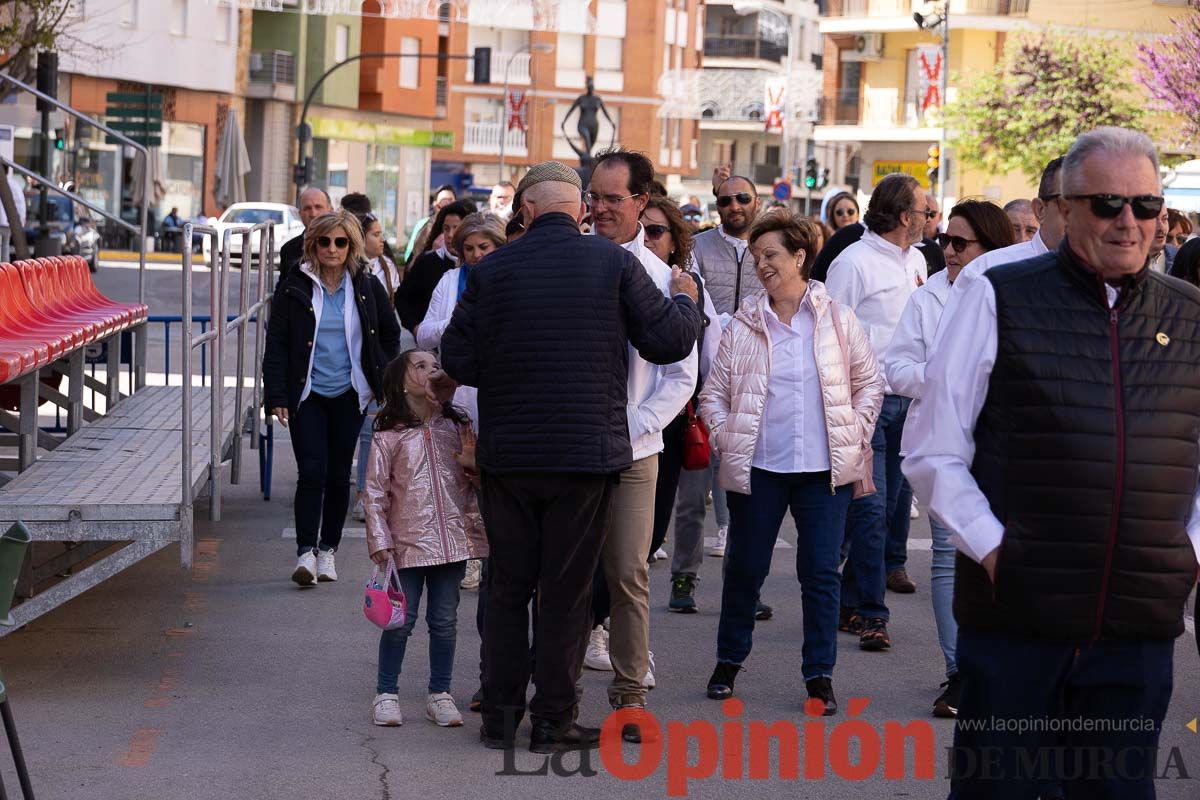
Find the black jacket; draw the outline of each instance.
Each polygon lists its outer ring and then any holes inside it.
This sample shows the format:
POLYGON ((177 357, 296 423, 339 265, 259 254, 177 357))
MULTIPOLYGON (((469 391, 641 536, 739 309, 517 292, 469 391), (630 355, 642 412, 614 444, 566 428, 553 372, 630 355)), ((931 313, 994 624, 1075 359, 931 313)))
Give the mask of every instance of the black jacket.
MULTIPOLYGON (((294 415, 309 376, 309 366, 316 325, 315 313, 312 301, 314 285, 313 280, 297 267, 282 280, 272 299, 263 364, 264 406, 267 410, 284 406, 294 415)), ((382 396, 382 372, 388 362, 398 354, 400 329, 384 288, 377 279, 360 270, 353 278, 354 299, 362 329, 361 368, 376 398, 382 396)))
POLYGON ((689 356, 701 330, 701 315, 695 303, 683 296, 668 300, 632 254, 600 236, 581 236, 575 220, 562 212, 540 216, 521 239, 486 256, 473 270, 440 345, 442 365, 455 380, 479 388, 480 437, 476 459, 483 468, 497 473, 536 472, 610 474, 630 467, 632 452, 627 423, 627 381, 630 343, 650 363, 669 364, 689 356))
POLYGON ((284 278, 296 269, 303 259, 304 232, 301 233, 289 240, 280 247, 279 275, 276 284, 276 288, 282 285, 284 278))
POLYGON ((1124 281, 1116 308, 1109 310, 1102 280, 1076 260, 1066 240, 1058 251, 989 270, 985 275, 995 288, 998 347, 985 401, 973 432, 976 449, 971 471, 1004 530, 993 587, 980 565, 960 554, 957 558, 953 611, 962 629, 1001 631, 1035 638, 1079 643, 1099 639, 1169 639, 1182 634, 1184 606, 1197 577, 1197 559, 1186 530, 1197 486, 1200 446, 1200 289, 1146 269, 1124 281))
POLYGON ((427 314, 434 290, 443 275, 455 266, 454 262, 448 259, 444 259, 435 251, 429 251, 416 258, 395 296, 396 309, 402 325, 413 332, 427 314))

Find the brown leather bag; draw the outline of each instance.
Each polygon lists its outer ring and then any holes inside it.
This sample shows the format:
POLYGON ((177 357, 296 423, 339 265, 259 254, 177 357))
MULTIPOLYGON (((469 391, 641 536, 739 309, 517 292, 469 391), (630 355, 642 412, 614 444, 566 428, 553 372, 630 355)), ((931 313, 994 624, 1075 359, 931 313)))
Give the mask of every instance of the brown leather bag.
MULTIPOLYGON (((855 499, 873 494, 877 491, 876 487, 873 481, 873 448, 869 437, 862 446, 861 459, 866 471, 864 478, 857 481, 853 484, 853 495, 855 499)), ((852 400, 853 390, 851 379, 851 372, 849 350, 840 321, 838 310, 839 304, 831 300, 830 307, 832 322, 838 342, 846 375, 847 388, 852 400)))

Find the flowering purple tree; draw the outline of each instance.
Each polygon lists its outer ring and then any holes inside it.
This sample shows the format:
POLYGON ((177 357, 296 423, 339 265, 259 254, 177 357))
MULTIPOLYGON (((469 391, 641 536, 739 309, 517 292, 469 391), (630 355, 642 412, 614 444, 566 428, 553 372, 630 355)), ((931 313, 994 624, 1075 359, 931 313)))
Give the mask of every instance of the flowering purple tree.
POLYGON ((1160 108, 1178 115, 1183 121, 1181 133, 1184 140, 1181 144, 1200 142, 1200 0, 1188 0, 1189 12, 1174 20, 1175 32, 1157 41, 1139 46, 1137 56, 1142 65, 1137 76, 1160 108))

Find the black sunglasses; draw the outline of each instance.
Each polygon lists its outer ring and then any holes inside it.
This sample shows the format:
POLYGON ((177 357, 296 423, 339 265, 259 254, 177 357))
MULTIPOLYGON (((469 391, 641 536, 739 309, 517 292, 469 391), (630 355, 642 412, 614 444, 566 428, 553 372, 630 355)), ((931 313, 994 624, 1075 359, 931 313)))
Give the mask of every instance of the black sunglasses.
POLYGON ((728 207, 735 200, 742 206, 748 205, 752 202, 753 198, 749 193, 744 192, 740 192, 732 195, 723 195, 718 197, 716 201, 717 206, 721 208, 728 207))
POLYGON ((643 225, 646 237, 652 239, 658 239, 669 232, 669 227, 664 225, 656 224, 650 224, 648 225, 643 225))
POLYGON ((328 248, 332 244, 338 249, 345 249, 348 245, 349 241, 348 237, 343 236, 332 238, 328 236, 321 236, 316 239, 319 248, 328 248))
POLYGON ((1119 217, 1127 204, 1131 207, 1134 217, 1140 220, 1156 219, 1161 213, 1165 203, 1164 196, 1142 195, 1131 197, 1112 194, 1082 194, 1065 196, 1066 200, 1085 200, 1089 201, 1091 211, 1097 218, 1112 219, 1119 217))
POLYGON ((954 236, 944 233, 939 233, 935 238, 939 246, 944 249, 948 246, 952 247, 956 253, 962 253, 968 248, 970 244, 977 243, 978 239, 969 239, 959 236, 954 236))

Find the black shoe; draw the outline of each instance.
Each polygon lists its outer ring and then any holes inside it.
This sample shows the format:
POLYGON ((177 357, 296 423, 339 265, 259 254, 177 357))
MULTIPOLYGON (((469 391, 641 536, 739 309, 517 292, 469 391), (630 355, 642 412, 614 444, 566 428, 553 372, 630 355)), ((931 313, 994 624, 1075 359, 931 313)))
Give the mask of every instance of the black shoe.
POLYGON ((773 608, 765 603, 760 602, 756 603, 755 618, 758 621, 763 621, 770 620, 773 615, 773 608))
POLYGON ((529 751, 540 754, 546 754, 594 748, 600 744, 600 729, 581 726, 576 723, 555 723, 543 721, 534 721, 529 751))
POLYGON ((890 649, 891 644, 886 625, 886 620, 879 618, 868 618, 863 621, 860 636, 860 649, 868 651, 882 651, 890 649))
POLYGON ((743 668, 739 665, 723 662, 718 662, 708 683, 707 690, 707 695, 710 699, 721 700, 726 699, 732 696, 737 673, 743 668))
POLYGON ((477 713, 481 711, 483 694, 481 687, 472 696, 469 703, 469 711, 477 713))
POLYGON ((917 585, 908 577, 905 567, 900 567, 888 573, 886 581, 886 589, 894 593, 906 594, 915 593, 917 589, 917 585))
POLYGON ((934 716, 941 718, 956 718, 961 698, 962 686, 961 672, 957 672, 949 677, 947 681, 941 684, 942 692, 935 701, 933 711, 934 716))
POLYGON ((819 677, 806 681, 806 687, 809 698, 820 701, 824 703, 823 716, 831 716, 837 714, 837 702, 832 687, 831 679, 827 677, 819 677))
POLYGON ((669 610, 673 612, 691 614, 698 611, 694 596, 696 577, 688 575, 679 575, 672 578, 672 587, 669 610))
MULTIPOLYGON (((647 731, 644 736, 642 725, 636 722, 630 722, 623 725, 621 734, 623 741, 636 744, 653 742, 657 741, 657 737, 653 734, 653 730, 647 731)), ((626 709, 636 709, 645 712, 645 707, 643 703, 620 706, 617 710, 626 709)))
POLYGON ((492 735, 488 730, 486 725, 480 725, 480 740, 487 749, 499 750, 510 749, 514 746, 512 742, 505 742, 503 735, 492 735))

